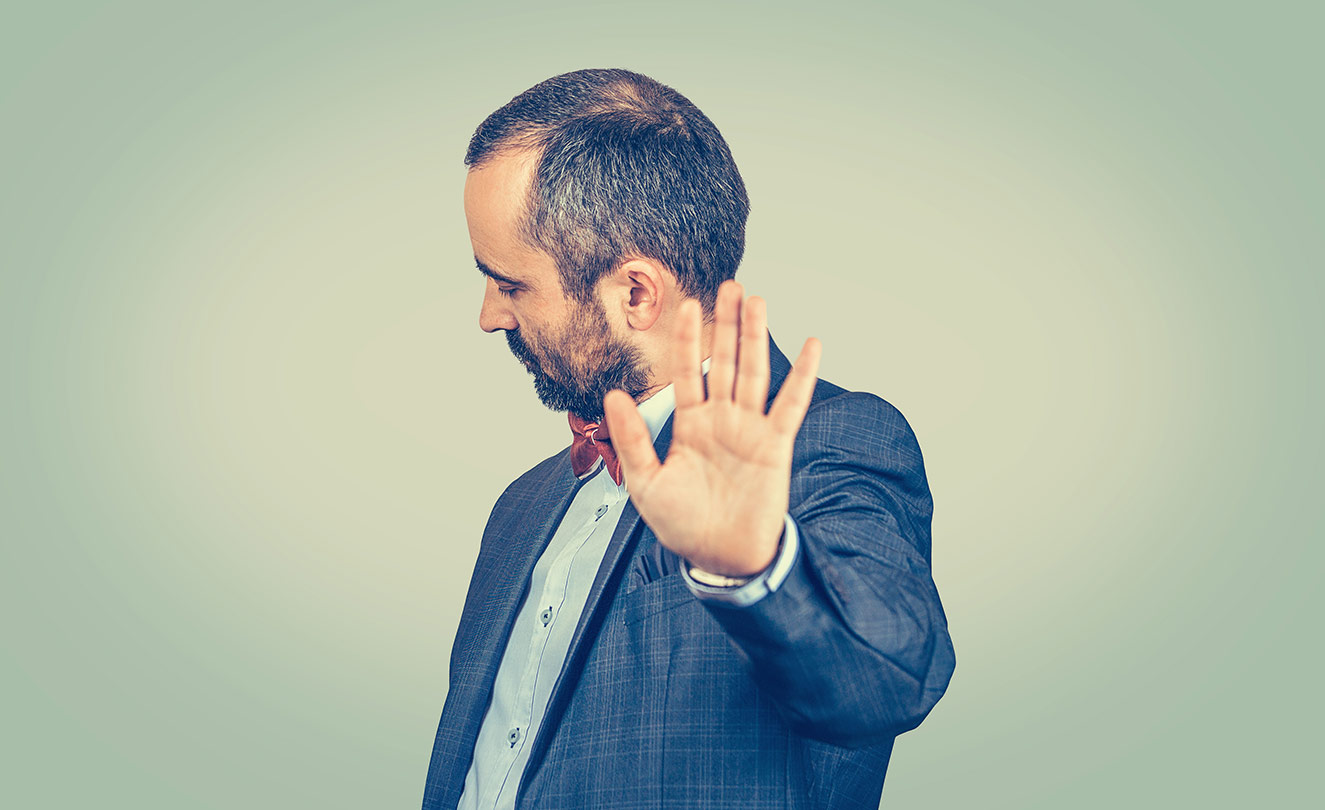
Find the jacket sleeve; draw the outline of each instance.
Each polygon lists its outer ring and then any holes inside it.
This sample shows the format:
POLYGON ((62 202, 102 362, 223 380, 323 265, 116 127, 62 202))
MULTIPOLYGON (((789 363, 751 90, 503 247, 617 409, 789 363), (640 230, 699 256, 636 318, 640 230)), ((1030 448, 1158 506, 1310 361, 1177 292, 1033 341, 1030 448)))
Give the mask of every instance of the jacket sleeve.
POLYGON ((798 533, 796 556, 788 574, 775 591, 744 607, 714 600, 702 600, 750 667, 752 675, 796 732, 833 744, 855 746, 878 743, 918 726, 944 693, 956 662, 946 620, 930 570, 931 498, 917 441, 903 415, 875 394, 850 391, 815 403, 807 412, 794 445, 789 511, 798 533))

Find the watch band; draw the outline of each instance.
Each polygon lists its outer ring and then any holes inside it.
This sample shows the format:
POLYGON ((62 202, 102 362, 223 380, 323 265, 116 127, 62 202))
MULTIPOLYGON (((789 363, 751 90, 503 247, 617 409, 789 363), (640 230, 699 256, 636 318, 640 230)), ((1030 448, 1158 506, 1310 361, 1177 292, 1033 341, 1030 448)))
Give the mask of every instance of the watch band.
POLYGON ((718 585, 708 584, 700 578, 721 576, 702 571, 694 572, 687 560, 680 567, 682 576, 690 590, 699 598, 720 602, 740 607, 751 605, 776 590, 786 578, 799 553, 799 538, 795 524, 788 513, 784 517, 784 530, 778 551, 770 566, 758 574, 742 579, 727 577, 721 579, 737 581, 735 585, 718 585))

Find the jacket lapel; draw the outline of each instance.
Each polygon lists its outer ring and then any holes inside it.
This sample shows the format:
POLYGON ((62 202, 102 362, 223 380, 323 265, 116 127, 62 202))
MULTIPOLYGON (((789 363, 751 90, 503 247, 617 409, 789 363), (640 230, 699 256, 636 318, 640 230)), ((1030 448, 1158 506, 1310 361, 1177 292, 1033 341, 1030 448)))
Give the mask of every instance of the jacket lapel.
POLYGON ((440 767, 439 762, 450 762, 450 773, 430 774, 429 789, 444 790, 439 806, 451 805, 458 799, 505 648, 534 567, 582 482, 573 475, 566 450, 545 462, 551 468, 541 484, 525 497, 517 496, 498 513, 493 513, 491 526, 486 531, 453 650, 453 676, 439 732, 438 751, 449 752, 450 757, 434 755, 432 767, 440 767))
MULTIPOLYGON (((572 639, 563 667, 550 695, 549 702, 539 729, 533 741, 529 759, 516 796, 522 796, 526 785, 538 768, 574 690, 587 653, 597 635, 611 601, 604 596, 610 594, 614 597, 644 525, 632 501, 628 501, 604 555, 572 639)), ((772 402, 791 368, 790 363, 774 342, 769 333, 770 382, 765 408, 772 402)), ((674 411, 669 416, 654 443, 659 460, 665 462, 672 435, 674 411)), ((527 583, 529 570, 522 575, 527 583)), ((564 505, 556 516, 564 512, 564 505)))
POLYGON ((486 545, 492 551, 487 565, 475 566, 483 571, 471 587, 475 594, 484 595, 482 602, 486 620, 474 624, 473 663, 484 678, 485 687, 490 690, 512 626, 529 585, 533 568, 555 532, 556 528, 582 482, 573 475, 566 452, 553 458, 562 462, 528 501, 511 504, 486 545))

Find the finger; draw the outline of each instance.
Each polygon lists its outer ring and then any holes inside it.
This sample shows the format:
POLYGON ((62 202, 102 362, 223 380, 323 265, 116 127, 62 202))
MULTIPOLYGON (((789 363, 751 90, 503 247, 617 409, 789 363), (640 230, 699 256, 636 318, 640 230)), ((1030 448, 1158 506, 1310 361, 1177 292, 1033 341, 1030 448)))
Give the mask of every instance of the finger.
POLYGON ((654 449, 650 432, 632 397, 623 390, 613 389, 604 396, 603 406, 610 440, 622 466, 623 480, 629 488, 637 492, 642 491, 661 465, 654 449))
POLYGON ((740 342, 736 380, 736 403, 742 408, 756 411, 760 415, 764 415, 769 383, 769 359, 765 300, 759 296, 752 296, 745 301, 740 327, 740 342))
POLYGON ((708 376, 708 393, 711 400, 732 401, 736 358, 738 347, 738 331, 739 315, 743 293, 741 285, 733 280, 727 280, 720 285, 716 303, 713 354, 708 376))
POLYGON ((704 399, 701 371, 702 361, 700 357, 701 307, 697 299, 685 299, 679 307, 673 342, 672 373, 675 396, 675 406, 677 410, 702 403, 704 399))
POLYGON ((781 386, 777 396, 769 410, 768 417, 777 432, 784 436, 795 437, 809 405, 817 379, 817 374, 822 348, 821 341, 812 337, 807 339, 793 367, 781 386))

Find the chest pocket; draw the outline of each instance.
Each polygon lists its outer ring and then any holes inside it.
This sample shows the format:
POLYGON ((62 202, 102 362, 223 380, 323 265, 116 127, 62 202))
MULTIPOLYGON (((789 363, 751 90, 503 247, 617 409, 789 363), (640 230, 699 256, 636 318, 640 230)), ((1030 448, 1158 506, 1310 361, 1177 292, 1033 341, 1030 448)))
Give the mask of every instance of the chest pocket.
POLYGON ((693 593, 689 589, 679 571, 641 585, 619 596, 618 612, 619 620, 626 625, 636 624, 651 616, 689 604, 702 609, 693 593))

